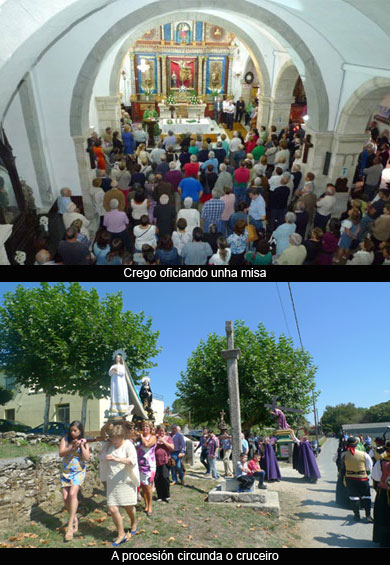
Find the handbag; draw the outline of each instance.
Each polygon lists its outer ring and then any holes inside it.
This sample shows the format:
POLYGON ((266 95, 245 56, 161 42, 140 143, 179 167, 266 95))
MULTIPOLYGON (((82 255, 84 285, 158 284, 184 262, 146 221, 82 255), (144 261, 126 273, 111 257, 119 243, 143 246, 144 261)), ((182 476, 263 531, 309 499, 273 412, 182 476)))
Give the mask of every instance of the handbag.
POLYGON ((248 235, 247 241, 249 242, 253 242, 258 240, 259 238, 256 228, 251 223, 250 225, 249 216, 247 222, 247 227, 246 227, 248 235))
POLYGON ((175 460, 171 457, 169 457, 167 464, 168 468, 171 468, 176 466, 176 464, 175 460))

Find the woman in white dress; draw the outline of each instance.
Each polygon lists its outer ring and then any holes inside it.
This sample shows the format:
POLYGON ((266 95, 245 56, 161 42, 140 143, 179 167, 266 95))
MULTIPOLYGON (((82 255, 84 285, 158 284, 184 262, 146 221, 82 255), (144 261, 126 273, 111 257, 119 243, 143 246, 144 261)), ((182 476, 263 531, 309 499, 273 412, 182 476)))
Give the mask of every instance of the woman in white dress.
POLYGON ((110 387, 111 393, 110 417, 116 416, 123 417, 129 414, 129 400, 128 387, 126 379, 126 374, 124 362, 122 356, 118 354, 115 358, 115 364, 110 368, 109 373, 111 380, 111 385, 110 387))
POLYGON ((101 463, 107 467, 106 471, 107 489, 107 504, 118 533, 117 539, 112 543, 113 547, 117 547, 131 539, 131 537, 137 533, 136 512, 137 496, 137 489, 140 484, 140 477, 138 467, 137 454, 134 446, 131 441, 125 439, 125 432, 122 425, 115 425, 109 432, 110 441, 105 442, 99 457, 101 463), (129 533, 125 533, 122 517, 120 511, 120 507, 124 507, 131 521, 131 529, 129 533))

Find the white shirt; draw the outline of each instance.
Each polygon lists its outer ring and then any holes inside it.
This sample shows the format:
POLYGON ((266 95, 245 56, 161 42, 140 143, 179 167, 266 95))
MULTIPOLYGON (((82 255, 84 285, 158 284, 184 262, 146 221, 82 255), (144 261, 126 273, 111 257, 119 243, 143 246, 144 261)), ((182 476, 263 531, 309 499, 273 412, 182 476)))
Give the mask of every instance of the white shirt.
POLYGON ((319 214, 323 216, 327 216, 331 214, 336 204, 336 197, 333 195, 327 195, 317 201, 317 210, 319 214))
POLYGON ((349 265, 372 265, 372 264, 374 260, 374 254, 372 251, 368 252, 364 250, 358 250, 354 255, 352 259, 348 260, 346 264, 349 265))
POLYGON ((156 249, 156 235, 155 237, 156 230, 156 226, 152 225, 148 225, 150 226, 146 229, 141 228, 141 226, 135 226, 133 230, 134 235, 136 239, 135 242, 135 249, 139 251, 142 250, 142 245, 147 244, 156 249))
POLYGON ((241 139, 238 137, 233 137, 229 143, 229 148, 231 152, 233 152, 238 151, 239 147, 242 143, 241 139))
POLYGON ((228 248, 226 249, 227 253, 224 261, 219 254, 219 251, 210 258, 209 263, 211 265, 228 265, 231 257, 231 250, 232 249, 228 248))
POLYGON ((187 226, 186 231, 190 234, 192 240, 192 232, 195 227, 200 227, 200 214, 198 210, 190 208, 192 209, 181 209, 178 214, 177 219, 184 218, 187 222, 187 226))
POLYGON ((182 232, 174 231, 172 234, 172 241, 174 246, 177 250, 179 255, 181 256, 181 253, 184 245, 191 242, 192 241, 192 237, 190 233, 186 231, 182 232))

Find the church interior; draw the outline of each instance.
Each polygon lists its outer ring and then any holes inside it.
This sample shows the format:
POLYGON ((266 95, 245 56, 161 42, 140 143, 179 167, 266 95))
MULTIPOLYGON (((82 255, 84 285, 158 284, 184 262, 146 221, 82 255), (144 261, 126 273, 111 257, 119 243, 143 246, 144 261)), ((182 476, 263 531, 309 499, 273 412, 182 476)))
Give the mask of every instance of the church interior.
MULTIPOLYGON (((343 211, 355 180, 359 157, 370 139, 370 124, 375 123, 381 135, 390 129, 389 11, 386 0, 334 0, 313 4, 312 0, 229 0, 219 3, 202 0, 168 2, 164 0, 140 0, 136 3, 125 0, 60 0, 51 3, 35 0, 33 10, 22 0, 0 0, 0 265, 33 265, 37 254, 49 237, 58 237, 58 200, 64 187, 70 188, 73 200, 93 227, 100 227, 91 189, 97 171, 91 165, 88 143, 94 133, 103 138, 107 128, 121 133, 128 122, 134 131, 142 126, 148 135, 147 147, 149 151, 172 132, 179 138, 187 133, 199 135, 215 144, 223 133, 229 141, 236 130, 245 138, 251 128, 280 132, 295 124, 306 133, 300 163, 303 173, 311 172, 316 176, 316 195, 323 194, 327 183, 336 183, 337 211, 343 211), (247 110, 230 124, 226 113, 223 120, 217 119, 216 104, 236 103, 242 99, 247 110), (152 108, 158 124, 158 136, 145 121, 145 112, 152 108)), ((386 161, 381 182, 390 181, 386 161)))

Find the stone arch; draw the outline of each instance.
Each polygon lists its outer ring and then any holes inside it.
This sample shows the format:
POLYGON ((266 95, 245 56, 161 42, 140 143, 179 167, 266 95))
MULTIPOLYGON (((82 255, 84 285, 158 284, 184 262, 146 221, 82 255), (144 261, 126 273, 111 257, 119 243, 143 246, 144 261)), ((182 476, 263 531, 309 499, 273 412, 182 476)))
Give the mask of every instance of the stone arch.
MULTIPOLYGON (((90 52, 81 69, 73 91, 70 114, 70 132, 73 137, 85 135, 88 128, 87 120, 89 104, 92 95, 93 85, 97 77, 102 58, 117 40, 133 27, 135 33, 139 34, 142 27, 147 21, 150 28, 150 23, 159 13, 159 22, 166 17, 172 18, 176 13, 191 13, 200 18, 205 17, 216 21, 219 17, 222 25, 229 21, 228 28, 237 31, 237 35, 243 38, 250 52, 258 51, 256 42, 246 33, 246 42, 241 28, 227 19, 228 13, 232 19, 235 13, 238 17, 244 14, 251 14, 252 18, 247 20, 247 24, 259 22, 272 29, 281 36, 304 63, 307 80, 305 85, 308 98, 312 100, 311 115, 313 126, 321 130, 327 130, 329 118, 329 102, 327 92, 321 72, 317 63, 309 49, 292 27, 281 18, 266 9, 243 0, 239 6, 232 0, 225 0, 224 9, 215 14, 210 8, 210 0, 193 0, 192 12, 188 12, 187 0, 178 0, 174 10, 170 0, 158 0, 135 11, 121 19, 102 36, 90 52), (134 28, 134 20, 140 23, 134 28), (226 12, 226 20, 222 17, 226 12)), ((258 59, 257 54, 253 54, 253 60, 258 59)), ((258 34, 258 30, 254 30, 254 38, 258 34)), ((264 88, 264 94, 269 89, 264 88)), ((120 67, 121 60, 117 63, 120 67)))
POLYGON ((341 135, 351 134, 364 135, 368 120, 380 103, 383 98, 390 93, 390 78, 380 77, 376 77, 367 81, 358 88, 350 97, 341 112, 336 132, 341 135))
POLYGON ((296 83, 296 82, 300 75, 298 69, 292 61, 287 61, 282 67, 279 72, 275 81, 273 89, 273 98, 283 100, 290 99, 293 97, 293 93, 296 83))
MULTIPOLYGON (((249 57, 253 60, 260 83, 262 91, 270 95, 271 85, 268 70, 262 54, 255 41, 237 25, 225 18, 212 16, 212 21, 238 36, 249 52, 249 57)), ((170 14, 164 17, 160 16, 144 23, 141 28, 137 28, 123 43, 117 54, 110 76, 109 88, 110 96, 116 96, 120 90, 120 71, 122 67, 124 59, 137 38, 141 36, 151 28, 156 25, 162 25, 171 21, 175 14, 170 14)), ((185 19, 202 19, 202 14, 195 11, 181 11, 179 15, 185 19)))

